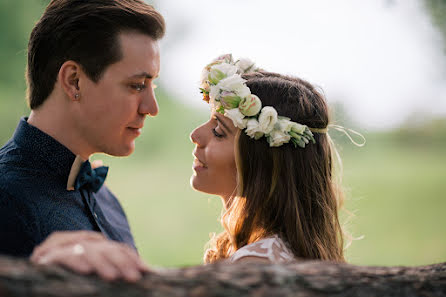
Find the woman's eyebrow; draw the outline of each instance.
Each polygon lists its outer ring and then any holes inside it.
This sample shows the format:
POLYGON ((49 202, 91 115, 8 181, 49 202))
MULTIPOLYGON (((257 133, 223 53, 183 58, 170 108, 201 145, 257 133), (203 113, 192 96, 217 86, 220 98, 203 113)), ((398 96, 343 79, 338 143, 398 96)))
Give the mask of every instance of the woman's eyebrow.
POLYGON ((219 117, 220 116, 215 115, 217 116, 215 116, 218 123, 222 125, 225 129, 226 130, 232 134, 233 132, 219 117))

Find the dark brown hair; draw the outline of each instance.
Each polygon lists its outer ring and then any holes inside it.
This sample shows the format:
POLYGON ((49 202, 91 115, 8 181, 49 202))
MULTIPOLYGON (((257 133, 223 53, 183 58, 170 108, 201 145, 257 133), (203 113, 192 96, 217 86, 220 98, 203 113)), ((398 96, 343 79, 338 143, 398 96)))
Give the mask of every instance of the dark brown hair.
MULTIPOLYGON (((225 231, 217 236, 211 241, 212 247, 206 252, 205 262, 212 262, 229 257, 234 251, 263 237, 277 234, 287 245, 297 258, 318 259, 344 262, 342 230, 338 218, 338 212, 343 196, 334 179, 333 172, 333 146, 326 133, 314 133, 315 144, 310 143, 304 148, 295 148, 291 142, 275 148, 270 147, 265 138, 258 140, 252 139, 243 132, 239 132, 235 152, 238 175, 238 195, 231 200, 228 209, 221 218, 225 231)), ((262 101, 262 106, 273 106, 281 116, 289 117, 293 121, 315 128, 324 129, 329 123, 329 110, 323 95, 309 83, 301 79, 268 72, 259 72, 244 76, 252 93, 257 95, 262 101)))
POLYGON ((165 31, 165 25, 163 17, 151 6, 139 0, 52 0, 31 32, 28 48, 27 78, 28 86, 28 99, 31 110, 39 107, 51 93, 54 87, 60 67, 66 60, 72 60, 80 64, 90 79, 97 82, 107 66, 120 60, 122 55, 118 40, 118 33, 128 31, 136 31, 149 36, 156 40, 161 39, 165 31))

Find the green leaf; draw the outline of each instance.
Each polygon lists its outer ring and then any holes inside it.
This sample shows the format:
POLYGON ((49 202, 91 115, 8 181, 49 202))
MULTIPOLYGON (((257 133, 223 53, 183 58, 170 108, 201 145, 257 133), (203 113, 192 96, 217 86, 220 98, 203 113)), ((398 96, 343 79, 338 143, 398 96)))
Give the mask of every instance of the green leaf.
POLYGON ((220 106, 216 111, 222 114, 224 114, 224 110, 225 110, 223 106, 220 106))

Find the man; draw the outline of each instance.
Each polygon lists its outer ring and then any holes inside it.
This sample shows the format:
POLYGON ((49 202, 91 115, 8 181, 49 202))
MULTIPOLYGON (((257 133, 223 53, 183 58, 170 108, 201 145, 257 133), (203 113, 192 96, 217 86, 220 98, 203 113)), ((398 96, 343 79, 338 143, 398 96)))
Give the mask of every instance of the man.
POLYGON ((101 186, 108 169, 103 167, 92 170, 88 158, 94 153, 100 152, 116 156, 127 156, 133 152, 136 138, 140 135, 146 115, 154 116, 159 112, 151 81, 158 76, 160 63, 158 40, 165 34, 164 18, 150 6, 139 0, 52 0, 31 33, 28 48, 27 80, 28 84, 28 99, 31 110, 29 118, 22 118, 13 136, 0 150, 0 253, 18 256, 29 256, 35 247, 53 232, 60 230, 89 230, 101 232, 106 237, 134 248, 134 241, 125 215, 119 202, 106 186, 101 186))

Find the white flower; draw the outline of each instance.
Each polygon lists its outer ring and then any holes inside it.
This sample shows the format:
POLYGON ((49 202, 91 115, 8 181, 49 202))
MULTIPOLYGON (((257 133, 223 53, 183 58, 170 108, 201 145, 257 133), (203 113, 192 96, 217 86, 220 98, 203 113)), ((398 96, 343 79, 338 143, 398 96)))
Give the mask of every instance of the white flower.
POLYGON ((276 147, 280 146, 285 143, 287 143, 289 142, 291 137, 288 134, 278 130, 274 130, 269 134, 268 139, 268 141, 271 147, 276 147))
POLYGON ((238 127, 238 128, 242 129, 246 128, 247 123, 247 119, 245 119, 245 117, 240 111, 238 108, 232 108, 234 109, 229 109, 225 110, 225 112, 224 116, 228 117, 229 118, 233 121, 234 126, 238 127))
POLYGON ((210 107, 211 107, 211 111, 218 111, 220 109, 221 105, 222 104, 218 101, 213 101, 215 102, 211 102, 210 107))
POLYGON ((222 55, 216 58, 215 61, 222 61, 226 63, 232 63, 233 61, 233 59, 232 54, 226 54, 222 55))
POLYGON ((208 78, 209 80, 212 84, 216 84, 221 80, 227 77, 229 77, 233 75, 237 72, 237 67, 233 65, 225 63, 223 63, 212 66, 209 72, 208 78))
POLYGON ((209 72, 207 68, 206 67, 204 68, 203 69, 201 73, 201 76, 200 80, 202 84, 204 83, 208 80, 209 72))
POLYGON ((259 130, 259 122, 255 119, 249 119, 247 122, 247 127, 245 131, 248 136, 257 140, 263 136, 265 134, 259 130))
POLYGON ((238 107, 241 101, 241 98, 237 96, 234 92, 224 91, 223 91, 220 96, 220 101, 226 110, 227 109, 232 109, 238 107))
POLYGON ((220 88, 217 86, 212 85, 211 87, 210 85, 209 97, 211 100, 212 101, 216 101, 216 98, 217 100, 220 94, 220 88))
POLYGON ((258 114, 262 107, 262 105, 261 101, 257 95, 251 94, 250 96, 246 97, 243 98, 240 102, 239 106, 238 106, 241 112, 246 116, 254 116, 258 114))
POLYGON ((278 119, 277 116, 277 112, 274 108, 270 106, 265 106, 267 107, 263 107, 261 111, 258 119, 259 123, 260 132, 264 132, 262 133, 267 134, 269 133, 273 130, 276 123, 278 119))
POLYGON ((279 130, 283 132, 287 132, 291 131, 292 128, 295 123, 291 121, 287 118, 280 118, 278 121, 279 127, 278 131, 279 130))
POLYGON ((250 89, 245 85, 242 86, 242 87, 235 89, 235 91, 239 97, 244 98, 249 97, 251 94, 250 89))
POLYGON ((236 62, 236 66, 238 66, 241 72, 241 73, 245 73, 249 71, 249 72, 254 71, 255 67, 255 63, 249 59, 245 58, 242 58, 236 62))
POLYGON ((303 134, 307 126, 293 122, 292 121, 293 126, 292 124, 291 131, 292 131, 299 134, 303 134))
POLYGON ((246 80, 244 80, 239 74, 235 74, 231 76, 229 76, 219 81, 218 86, 222 89, 227 91, 231 91, 235 93, 241 98, 248 97, 251 93, 250 94, 250 90, 245 84, 246 80))

